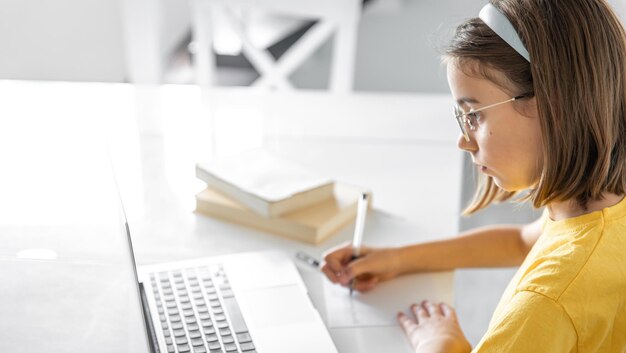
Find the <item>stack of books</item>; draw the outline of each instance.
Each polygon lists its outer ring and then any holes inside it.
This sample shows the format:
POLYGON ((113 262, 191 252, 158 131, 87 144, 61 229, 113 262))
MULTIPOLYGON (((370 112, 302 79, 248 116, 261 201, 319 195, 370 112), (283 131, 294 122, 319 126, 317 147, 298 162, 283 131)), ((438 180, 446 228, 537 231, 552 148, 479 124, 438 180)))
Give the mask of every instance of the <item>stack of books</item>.
POLYGON ((355 220, 358 198, 364 192, 371 193, 361 188, 341 183, 317 175, 296 164, 271 154, 265 150, 257 149, 230 158, 209 163, 197 163, 195 176, 207 183, 207 188, 196 195, 196 208, 197 212, 213 217, 283 236, 314 244, 321 242, 355 220))

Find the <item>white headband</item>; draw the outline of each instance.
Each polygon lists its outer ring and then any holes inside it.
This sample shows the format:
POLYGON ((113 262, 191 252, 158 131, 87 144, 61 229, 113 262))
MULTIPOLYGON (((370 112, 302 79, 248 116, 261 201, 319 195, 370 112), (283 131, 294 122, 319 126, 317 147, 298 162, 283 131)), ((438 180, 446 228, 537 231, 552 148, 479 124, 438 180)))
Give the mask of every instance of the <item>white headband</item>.
POLYGON ((499 36, 529 62, 530 62, 530 57, 528 52, 516 31, 507 18, 495 7, 490 3, 489 3, 483 7, 479 14, 479 18, 499 36))

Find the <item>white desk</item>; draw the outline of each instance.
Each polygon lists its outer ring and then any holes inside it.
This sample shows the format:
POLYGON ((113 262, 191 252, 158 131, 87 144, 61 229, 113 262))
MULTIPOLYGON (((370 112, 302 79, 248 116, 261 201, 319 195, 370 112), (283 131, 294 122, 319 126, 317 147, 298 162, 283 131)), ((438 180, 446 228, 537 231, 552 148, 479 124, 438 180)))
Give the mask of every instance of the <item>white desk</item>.
MULTIPOLYGON (((139 90, 127 85, 0 82, 0 94, 5 100, 0 113, 0 160, 5 170, 0 186, 3 196, 0 209, 6 217, 0 221, 0 232, 8 245, 0 249, 0 261, 10 265, 0 272, 8 283, 20 282, 27 295, 4 290, 0 296, 0 314, 15 313, 14 308, 27 307, 43 297, 34 283, 27 283, 14 254, 26 247, 54 246, 54 242, 40 242, 43 233, 68 243, 74 239, 76 255, 81 253, 80 234, 57 232, 55 216, 66 204, 59 184, 63 174, 81 166, 63 164, 63 153, 94 142, 85 130, 102 130, 111 136, 111 153, 119 175, 121 189, 132 233, 137 263, 145 264, 245 251, 280 249, 289 252, 300 250, 319 256, 326 248, 348 239, 353 231, 351 226, 319 246, 313 246, 224 223, 193 213, 193 196, 203 185, 194 178, 194 162, 210 157, 212 147, 216 153, 227 153, 229 144, 209 141, 211 126, 221 133, 229 129, 228 121, 247 127, 248 142, 255 140, 253 126, 262 126, 260 144, 339 179, 371 187, 374 193, 374 207, 378 209, 368 220, 365 243, 388 244, 385 234, 393 234, 394 243, 407 243, 450 235, 456 233, 459 204, 461 156, 453 142, 457 132, 455 122, 448 115, 446 96, 379 95, 329 96, 322 93, 310 92, 278 96, 238 89, 213 91, 204 96, 210 104, 203 103, 200 91, 190 86, 139 90), (54 168, 59 179, 48 180, 49 187, 29 187, 46 182, 47 168, 54 168), (56 159, 42 162, 38 151, 44 151, 46 157, 56 159)), ((340 352, 377 352, 393 349, 409 351, 408 344, 397 326, 329 330, 340 352)), ((30 339, 26 332, 33 327, 28 321, 38 319, 38 312, 0 323, 0 351, 75 351, 70 347, 30 339)), ((315 302, 323 316, 319 273, 301 267, 301 272, 315 302)), ((452 300, 452 272, 427 275, 442 279, 438 299, 452 300)), ((76 222, 81 223, 97 210, 96 203, 78 211, 76 222)), ((64 322, 61 316, 58 322, 40 323, 38 330, 50 330, 64 322)), ((105 346, 90 351, 115 351, 105 346)))

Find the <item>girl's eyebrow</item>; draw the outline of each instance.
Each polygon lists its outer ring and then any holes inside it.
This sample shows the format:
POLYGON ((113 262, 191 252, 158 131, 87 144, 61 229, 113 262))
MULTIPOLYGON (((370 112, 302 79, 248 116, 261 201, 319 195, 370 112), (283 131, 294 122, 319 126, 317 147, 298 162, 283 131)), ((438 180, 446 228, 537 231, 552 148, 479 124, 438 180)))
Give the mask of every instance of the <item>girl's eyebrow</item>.
POLYGON ((455 101, 458 103, 456 104, 461 105, 465 103, 471 103, 476 104, 480 103, 478 100, 472 97, 461 97, 455 101))

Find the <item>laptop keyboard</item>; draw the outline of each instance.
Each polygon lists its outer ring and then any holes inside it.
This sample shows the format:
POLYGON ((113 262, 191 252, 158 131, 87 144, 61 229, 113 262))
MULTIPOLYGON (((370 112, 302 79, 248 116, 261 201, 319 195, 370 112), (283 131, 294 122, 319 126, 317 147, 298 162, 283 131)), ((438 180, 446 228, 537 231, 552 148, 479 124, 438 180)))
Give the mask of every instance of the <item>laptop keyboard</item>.
POLYGON ((192 268, 150 274, 151 287, 155 298, 163 335, 165 339, 167 353, 232 353, 236 352, 251 353, 256 353, 255 348, 239 307, 222 266, 217 266, 192 268))

